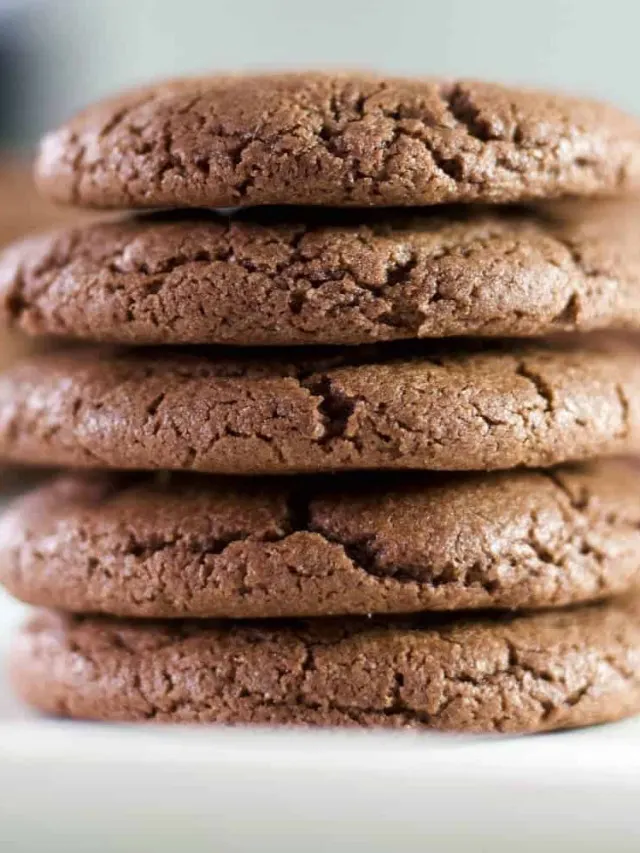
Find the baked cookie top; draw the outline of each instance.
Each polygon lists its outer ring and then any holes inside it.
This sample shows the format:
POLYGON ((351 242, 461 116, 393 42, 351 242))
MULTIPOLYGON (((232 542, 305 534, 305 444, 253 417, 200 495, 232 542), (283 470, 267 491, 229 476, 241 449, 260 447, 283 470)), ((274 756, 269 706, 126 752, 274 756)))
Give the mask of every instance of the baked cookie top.
POLYGON ((274 204, 349 206, 412 206, 471 201, 498 202, 627 191, 640 183, 640 124, 614 107, 586 99, 483 82, 384 77, 371 74, 310 72, 238 76, 217 76, 169 81, 126 93, 89 108, 44 139, 37 167, 38 186, 50 198, 59 202, 105 208, 222 207, 274 204))
POLYGON ((0 310, 7 324, 31 334, 101 342, 144 344, 228 344, 239 345, 357 344, 397 339, 460 336, 538 336, 554 332, 640 328, 640 242, 637 238, 640 204, 634 201, 551 203, 542 210, 465 206, 438 208, 429 213, 264 210, 231 217, 203 213, 163 214, 87 225, 27 240, 0 254, 0 310))
POLYGON ((332 726, 401 727, 483 732, 534 732, 599 723, 639 712, 640 605, 637 596, 602 604, 532 614, 474 618, 436 618, 432 615, 409 618, 312 620, 305 622, 165 622, 65 616, 44 612, 34 615, 16 639, 10 661, 11 679, 23 700, 46 713, 84 719, 144 722, 291 724, 332 726))
POLYGON ((530 344, 472 342, 452 349, 430 346, 424 342, 295 353, 259 350, 217 354, 212 348, 198 350, 89 348, 32 356, 0 374, 0 457, 9 461, 98 468, 194 470, 228 474, 291 473, 393 468, 475 470, 545 466, 640 450, 640 362, 637 345, 605 337, 530 344))
POLYGON ((0 580, 10 593, 28 603, 63 611, 149 618, 215 617, 220 618, 300 617, 494 608, 558 607, 607 597, 640 587, 640 491, 637 487, 638 466, 626 461, 610 461, 543 471, 515 471, 466 475, 436 474, 368 475, 243 480, 187 474, 126 474, 78 473, 61 477, 23 497, 4 511, 0 525, 0 580))

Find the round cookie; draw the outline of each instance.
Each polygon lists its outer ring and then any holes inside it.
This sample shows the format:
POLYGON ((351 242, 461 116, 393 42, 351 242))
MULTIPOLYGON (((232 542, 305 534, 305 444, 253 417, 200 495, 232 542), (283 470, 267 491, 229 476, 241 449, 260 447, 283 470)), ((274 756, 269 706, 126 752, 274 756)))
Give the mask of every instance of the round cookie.
POLYGON ((419 345, 387 348, 357 348, 285 361, 268 354, 213 356, 211 350, 182 352, 167 349, 122 351, 80 349, 31 357, 0 374, 0 458, 14 462, 96 468, 191 470, 230 474, 284 473, 393 468, 476 470, 544 466, 640 450, 640 361, 637 347, 605 338, 591 342, 488 346, 479 343, 451 352, 419 345))
POLYGON ((601 723, 640 711, 640 602, 636 599, 514 617, 447 620, 419 617, 390 620, 317 620, 306 623, 129 622, 97 617, 66 617, 44 612, 34 617, 17 638, 10 662, 12 681, 23 701, 48 714, 94 720, 217 723, 298 724, 320 726, 404 727, 483 732, 534 732, 601 723))
POLYGON ((584 99, 481 82, 393 78, 360 73, 311 72, 173 80, 126 93, 87 109, 43 140, 37 168, 37 183, 46 196, 58 202, 109 208, 226 207, 273 204, 341 206, 413 206, 476 201, 500 202, 549 197, 623 192, 640 184, 640 124, 614 107, 584 99))
POLYGON ((640 496, 637 467, 623 461, 544 472, 526 471, 463 476, 435 475, 326 480, 242 482, 188 475, 69 475, 42 487, 5 510, 0 525, 0 579, 11 594, 27 603, 72 612, 160 618, 214 617, 219 618, 297 617, 483 608, 540 608, 594 600, 629 591, 640 584, 640 496))
POLYGON ((430 215, 303 212, 292 222, 285 213, 271 211, 251 216, 163 215, 100 223, 27 240, 0 255, 0 305, 6 323, 29 333, 115 343, 274 345, 299 344, 355 344, 404 338, 459 336, 531 336, 563 331, 640 327, 640 245, 636 233, 640 204, 628 202, 566 204, 541 212, 508 209, 442 208, 430 215))

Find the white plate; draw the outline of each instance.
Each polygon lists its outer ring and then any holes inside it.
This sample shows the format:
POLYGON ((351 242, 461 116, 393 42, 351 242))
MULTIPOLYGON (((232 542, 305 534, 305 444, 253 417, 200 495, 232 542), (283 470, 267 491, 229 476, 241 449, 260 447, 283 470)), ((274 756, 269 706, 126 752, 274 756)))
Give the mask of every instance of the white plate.
MULTIPOLYGON (((640 851, 640 720, 583 731, 525 738, 475 738, 404 734, 128 727, 91 725, 39 719, 19 709, 4 682, 0 683, 0 852, 101 853, 108 851, 210 853, 287 853, 409 851, 496 853, 560 850, 564 852, 640 851)), ((0 599, 0 649, 4 646, 20 614, 19 607, 0 599)))

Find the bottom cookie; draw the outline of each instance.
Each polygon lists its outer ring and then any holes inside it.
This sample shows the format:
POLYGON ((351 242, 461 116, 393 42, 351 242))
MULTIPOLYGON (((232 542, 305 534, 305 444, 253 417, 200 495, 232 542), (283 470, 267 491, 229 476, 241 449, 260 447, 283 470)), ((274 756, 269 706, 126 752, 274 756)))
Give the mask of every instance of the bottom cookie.
POLYGON ((48 714, 92 720, 216 723, 296 724, 329 726, 406 727, 475 732, 536 732, 612 721, 640 711, 640 596, 614 602, 530 615, 454 619, 441 617, 374 620, 364 619, 258 623, 140 622, 94 617, 65 617, 44 611, 35 615, 18 636, 11 658, 11 676, 17 692, 29 704, 48 714))

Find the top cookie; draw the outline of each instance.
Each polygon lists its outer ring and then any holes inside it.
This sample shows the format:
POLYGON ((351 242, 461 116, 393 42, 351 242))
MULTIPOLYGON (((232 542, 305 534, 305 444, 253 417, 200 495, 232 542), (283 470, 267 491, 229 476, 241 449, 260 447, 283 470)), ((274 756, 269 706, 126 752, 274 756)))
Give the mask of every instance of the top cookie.
POLYGON ((104 208, 223 207, 275 204, 354 206, 409 206, 472 201, 500 202, 574 195, 611 194, 640 186, 640 124, 613 107, 588 100, 473 81, 416 80, 350 73, 292 73, 254 76, 220 76, 172 81, 130 92, 87 109, 44 140, 37 168, 38 185, 48 197, 60 202, 104 208))

